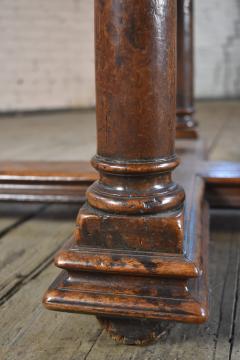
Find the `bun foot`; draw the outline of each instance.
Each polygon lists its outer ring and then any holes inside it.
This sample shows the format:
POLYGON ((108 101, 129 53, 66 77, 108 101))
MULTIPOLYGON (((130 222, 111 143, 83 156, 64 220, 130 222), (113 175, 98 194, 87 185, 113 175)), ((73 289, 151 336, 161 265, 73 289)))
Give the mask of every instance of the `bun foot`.
POLYGON ((108 317, 98 316, 97 318, 101 325, 116 342, 127 345, 147 345, 155 342, 160 339, 164 339, 167 335, 173 326, 173 322, 163 321, 157 321, 146 319, 119 318, 112 318, 108 317))

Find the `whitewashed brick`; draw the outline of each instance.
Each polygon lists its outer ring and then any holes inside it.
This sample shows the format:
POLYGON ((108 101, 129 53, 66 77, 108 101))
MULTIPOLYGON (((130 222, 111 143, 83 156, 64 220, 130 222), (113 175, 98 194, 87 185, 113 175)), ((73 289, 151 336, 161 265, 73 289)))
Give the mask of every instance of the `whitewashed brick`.
MULTIPOLYGON (((94 65, 93 22, 93 0, 0 0, 0 42, 1 46, 0 55, 0 112, 26 110, 90 107, 95 105, 94 65)), ((195 0, 195 48, 196 77, 195 81, 196 95, 201 98, 236 97, 240 96, 240 0, 195 0)))

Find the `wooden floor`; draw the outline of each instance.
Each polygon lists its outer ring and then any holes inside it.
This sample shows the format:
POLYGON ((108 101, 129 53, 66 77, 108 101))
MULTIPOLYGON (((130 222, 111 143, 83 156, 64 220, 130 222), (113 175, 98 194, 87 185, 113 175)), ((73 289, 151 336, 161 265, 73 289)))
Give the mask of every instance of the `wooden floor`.
MULTIPOLYGON (((121 360, 160 360, 192 359, 196 360, 217 359, 240 360, 240 211, 224 210, 212 211, 209 267, 210 279, 210 321, 202 326, 176 324, 165 341, 146 347, 131 347, 115 344, 100 327, 94 316, 49 312, 41 306, 41 297, 48 286, 59 272, 52 264, 52 256, 72 233, 77 206, 55 205, 0 204, 0 299, 1 303, 0 316, 0 360, 58 359, 73 360, 121 360)), ((46 115, 0 118, 0 160, 69 160, 88 159, 95 153, 95 130, 94 113, 90 111, 46 115)), ((197 111, 202 137, 206 140, 211 159, 240 161, 239 141, 240 131, 240 103, 233 102, 203 102, 198 104, 197 111)))

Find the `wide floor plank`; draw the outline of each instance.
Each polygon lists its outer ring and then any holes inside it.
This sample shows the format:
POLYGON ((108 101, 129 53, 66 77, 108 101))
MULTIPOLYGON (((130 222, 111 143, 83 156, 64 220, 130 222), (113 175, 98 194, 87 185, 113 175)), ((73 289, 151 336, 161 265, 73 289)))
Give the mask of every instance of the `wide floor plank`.
POLYGON ((36 115, 32 114, 4 117, 0 117, 0 160, 17 160, 22 161, 27 160, 42 161, 40 160, 51 161, 84 160, 88 160, 96 153, 96 136, 95 113, 92 109, 73 112, 62 112, 36 115))
POLYGON ((230 112, 226 118, 226 123, 222 131, 215 142, 215 145, 210 154, 212 160, 219 160, 219 159, 227 161, 233 161, 240 162, 240 142, 239 138, 240 130, 240 106, 235 104, 236 105, 231 108, 230 112))
MULTIPOLYGON (((20 203, 16 204, 2 203, 0 206, 0 239, 8 232, 12 230, 15 227, 19 226, 25 221, 33 216, 40 209, 40 205, 32 204, 28 204, 28 205, 20 203)), ((1 244, 1 239, 0 242, 1 244)))
POLYGON ((41 301, 44 292, 53 278, 57 276, 58 270, 52 265, 24 286, 2 306, 1 313, 1 333, 0 335, 2 359, 7 360, 32 360, 49 359, 54 360, 65 359, 84 359, 89 352, 101 332, 101 330, 95 317, 84 315, 79 316, 74 314, 56 313, 48 311, 42 306, 41 301))
POLYGON ((36 215, 23 223, 22 225, 13 229, 2 238, 0 244, 0 300, 4 300, 18 285, 23 283, 27 277, 44 267, 45 263, 51 261, 53 255, 63 243, 72 233, 74 226, 74 221, 77 211, 77 207, 62 205, 51 205, 53 206, 41 207, 36 215))
POLYGON ((229 121, 237 115, 239 118, 240 114, 240 109, 239 102, 234 100, 224 101, 200 101, 196 103, 196 118, 199 123, 199 127, 200 137, 206 142, 209 153, 210 158, 215 147, 219 142, 219 137, 224 137, 225 131, 229 126, 229 121))

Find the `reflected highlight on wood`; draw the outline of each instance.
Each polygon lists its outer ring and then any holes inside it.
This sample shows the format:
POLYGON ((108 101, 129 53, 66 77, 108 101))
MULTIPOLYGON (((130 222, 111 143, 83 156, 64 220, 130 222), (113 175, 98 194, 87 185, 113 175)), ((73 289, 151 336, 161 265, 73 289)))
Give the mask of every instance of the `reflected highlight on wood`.
POLYGON ((207 207, 203 200, 204 186, 202 179, 196 176, 194 168, 173 182, 172 176, 179 162, 175 154, 175 129, 176 107, 175 75, 176 53, 176 2, 168 0, 157 1, 141 0, 137 3, 127 0, 118 3, 111 0, 95 2, 96 85, 97 141, 97 154, 91 162, 99 174, 99 180, 93 183, 87 191, 87 201, 79 211, 73 238, 56 256, 55 263, 64 270, 45 295, 44 302, 47 309, 95 314, 110 335, 119 341, 135 344, 150 342, 160 337, 167 326, 165 320, 202 323, 208 317, 206 268, 207 258, 206 253, 208 236, 207 207), (184 190, 180 183, 188 190, 186 204, 184 190), (143 319, 146 326, 143 331, 143 319))

